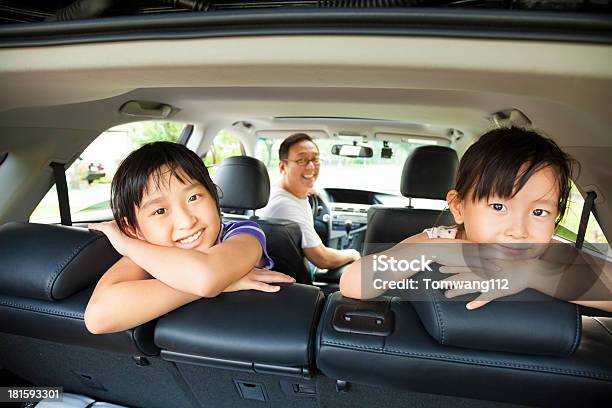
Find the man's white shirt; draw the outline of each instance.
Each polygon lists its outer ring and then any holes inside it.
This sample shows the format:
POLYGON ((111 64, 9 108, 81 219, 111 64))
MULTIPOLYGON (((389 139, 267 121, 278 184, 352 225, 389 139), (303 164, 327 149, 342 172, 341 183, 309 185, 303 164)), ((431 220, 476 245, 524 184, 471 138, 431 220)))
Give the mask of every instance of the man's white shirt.
POLYGON ((267 206, 257 212, 259 216, 270 218, 274 218, 285 219, 297 223, 300 227, 302 235, 302 248, 306 248, 317 247, 323 243, 314 228, 314 223, 311 208, 307 198, 301 199, 293 195, 284 189, 279 187, 273 187, 270 193, 270 197, 267 206))

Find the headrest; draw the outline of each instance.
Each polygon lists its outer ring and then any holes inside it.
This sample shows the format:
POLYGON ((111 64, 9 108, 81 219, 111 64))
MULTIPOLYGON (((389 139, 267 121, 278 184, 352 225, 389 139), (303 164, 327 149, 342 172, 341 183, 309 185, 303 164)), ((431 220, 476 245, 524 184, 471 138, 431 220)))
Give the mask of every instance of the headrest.
POLYGON ((416 285, 419 289, 411 295, 420 300, 411 302, 427 332, 441 344, 476 349, 540 355, 565 356, 572 354, 579 342, 581 330, 581 316, 577 305, 555 299, 531 289, 506 297, 502 300, 494 301, 476 310, 467 310, 465 306, 467 302, 476 298, 477 294, 466 295, 448 300, 440 289, 431 289, 431 285, 426 285, 422 279, 440 280, 449 276, 438 273, 436 268, 431 272, 421 272, 413 278, 422 280, 416 285))
POLYGON ((302 366, 310 366, 312 362, 312 343, 317 328, 316 324, 324 298, 320 290, 314 286, 297 284, 283 285, 279 292, 272 294, 255 291, 242 291, 222 294, 214 298, 201 299, 191 303, 160 318, 157 322, 154 335, 155 343, 162 351, 164 358, 172 360, 173 356, 192 357, 192 361, 204 361, 209 358, 214 359, 219 363, 223 361, 238 362, 249 362, 247 368, 251 370, 254 362, 256 371, 259 364, 268 364, 293 367, 302 366))
POLYGON ((97 282, 104 272, 117 261, 120 257, 103 234, 90 232, 86 229, 52 225, 11 222, 0 226, 0 294, 53 301, 63 299, 97 282))
POLYGON ((448 147, 428 145, 416 148, 406 160, 402 171, 400 191, 403 196, 407 197, 445 200, 447 194, 454 186, 459 161, 455 150, 448 147))
POLYGON ((263 162, 255 158, 247 156, 236 156, 225 159, 218 168, 215 177, 215 181, 222 191, 222 197, 220 197, 220 207, 225 208, 254 210, 265 207, 268 201, 270 192, 270 182, 266 167, 263 162))

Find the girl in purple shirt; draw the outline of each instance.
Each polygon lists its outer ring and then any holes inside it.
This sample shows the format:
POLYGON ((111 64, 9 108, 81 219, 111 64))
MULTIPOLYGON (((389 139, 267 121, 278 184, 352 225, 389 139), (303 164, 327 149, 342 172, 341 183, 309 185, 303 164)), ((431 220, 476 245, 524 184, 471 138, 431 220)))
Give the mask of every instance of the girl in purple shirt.
POLYGON ((294 283, 294 278, 269 270, 274 264, 266 252, 265 236, 259 225, 249 220, 222 224, 217 190, 200 158, 184 146, 167 142, 156 142, 144 146, 133 152, 122 162, 113 179, 111 189, 111 203, 115 221, 88 225, 90 229, 101 231, 108 237, 112 245, 123 257, 105 273, 96 286, 85 312, 85 324, 91 333, 105 333, 126 330, 156 318, 183 305, 203 297, 213 297, 223 292, 253 289, 268 292, 279 291, 279 286, 269 285, 275 282, 294 283))

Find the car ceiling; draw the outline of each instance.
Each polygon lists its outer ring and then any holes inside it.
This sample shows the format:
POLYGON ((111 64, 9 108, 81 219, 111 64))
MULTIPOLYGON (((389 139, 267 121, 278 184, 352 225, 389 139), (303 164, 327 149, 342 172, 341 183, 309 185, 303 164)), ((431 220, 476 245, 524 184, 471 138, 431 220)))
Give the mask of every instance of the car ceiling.
MULTIPOLYGON (((119 114, 119 106, 130 100, 154 101, 169 104, 178 109, 171 120, 219 127, 246 120, 270 124, 273 117, 342 117, 397 121, 403 123, 394 130, 414 127, 428 129, 459 129, 470 139, 492 127, 491 116, 494 112, 515 108, 526 114, 536 128, 551 136, 568 150, 578 152, 577 158, 598 156, 591 149, 612 153, 612 46, 606 45, 527 41, 365 36, 301 35, 117 42, 24 48, 0 49, 0 126, 13 131, 20 128, 82 130, 82 138, 75 138, 68 158, 109 127, 140 119, 119 114)), ((585 184, 597 184, 604 196, 612 197, 611 175, 586 163, 585 184)), ((604 216, 612 231, 612 211, 606 208, 604 216)), ((0 151, 16 141, 6 137, 0 143, 0 151)))
MULTIPOLYGON (((593 135, 585 135, 589 144, 609 144, 608 137, 598 137, 598 132, 610 127, 612 46, 595 45, 475 40, 316 36, 291 37, 235 38, 115 43, 0 50, 0 85, 4 91, 0 96, 0 120, 3 125, 24 123, 21 112, 39 125, 62 126, 69 124, 72 128, 103 129, 121 121, 116 115, 118 104, 130 98, 147 98, 176 105, 181 111, 175 120, 193 121, 222 116, 343 116, 401 120, 450 126, 458 124, 478 131, 487 126, 487 115, 513 106, 527 113, 536 126, 547 129, 570 115, 573 120, 589 122, 593 135), (73 114, 78 107, 73 103, 84 103, 78 115, 73 114), (27 113, 16 109, 28 106, 27 113), (88 109, 93 114, 82 116, 88 109)), ((573 138, 561 131, 553 133, 566 145, 573 138)))

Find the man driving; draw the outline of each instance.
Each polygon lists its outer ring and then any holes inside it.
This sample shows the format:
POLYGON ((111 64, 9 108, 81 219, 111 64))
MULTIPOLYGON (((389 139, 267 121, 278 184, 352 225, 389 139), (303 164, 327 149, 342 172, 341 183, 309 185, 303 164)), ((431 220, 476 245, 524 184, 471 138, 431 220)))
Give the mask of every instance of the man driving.
POLYGON ((312 191, 320 170, 319 151, 317 146, 309 135, 305 133, 297 133, 290 136, 283 141, 279 150, 279 167, 282 179, 271 188, 269 201, 266 207, 260 210, 260 214, 266 217, 287 219, 296 223, 300 226, 302 237, 302 248, 307 259, 318 268, 325 269, 332 269, 360 259, 360 253, 353 249, 338 250, 324 246, 314 227, 314 222, 311 208, 308 199, 308 194, 312 191))

